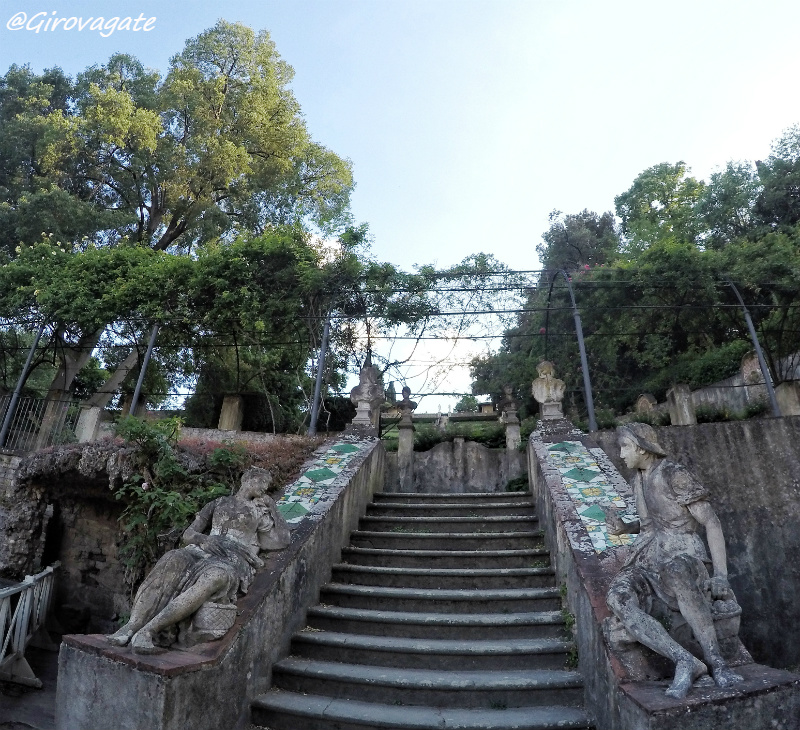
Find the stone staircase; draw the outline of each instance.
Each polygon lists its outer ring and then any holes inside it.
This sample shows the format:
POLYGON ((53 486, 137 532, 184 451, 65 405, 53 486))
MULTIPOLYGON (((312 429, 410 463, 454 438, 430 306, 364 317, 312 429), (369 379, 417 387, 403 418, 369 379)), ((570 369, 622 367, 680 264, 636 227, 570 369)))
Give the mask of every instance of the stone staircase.
POLYGON ((273 666, 273 689, 253 700, 252 723, 273 730, 364 730, 368 728, 457 728, 465 730, 542 730, 591 727, 582 707, 583 689, 581 675, 567 667, 572 645, 566 638, 560 596, 528 493, 450 494, 388 494, 377 494, 333 571, 332 580, 320 590, 320 603, 308 610, 306 629, 293 636, 291 655, 273 666))

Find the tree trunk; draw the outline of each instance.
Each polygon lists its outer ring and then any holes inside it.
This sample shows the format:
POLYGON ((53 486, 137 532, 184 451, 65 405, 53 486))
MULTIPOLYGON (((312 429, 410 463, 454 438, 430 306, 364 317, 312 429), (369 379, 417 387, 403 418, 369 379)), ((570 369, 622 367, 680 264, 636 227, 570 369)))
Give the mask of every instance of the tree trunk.
POLYGON ((139 358, 138 350, 134 347, 127 357, 119 364, 113 374, 87 402, 89 406, 105 407, 109 402, 125 378, 138 362, 139 358))
POLYGON ((64 345, 60 332, 56 332, 56 337, 61 347, 61 363, 47 393, 45 410, 40 423, 35 448, 39 450, 48 446, 52 435, 63 426, 63 422, 66 415, 65 401, 69 400, 69 389, 76 375, 87 363, 104 330, 99 330, 80 338, 77 344, 73 347, 64 345))

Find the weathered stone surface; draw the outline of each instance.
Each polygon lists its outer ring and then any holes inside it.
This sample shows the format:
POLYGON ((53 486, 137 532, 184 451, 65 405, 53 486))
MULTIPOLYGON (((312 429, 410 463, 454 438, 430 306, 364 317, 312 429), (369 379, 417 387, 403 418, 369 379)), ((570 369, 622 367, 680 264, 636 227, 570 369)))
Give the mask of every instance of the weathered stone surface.
MULTIPOLYGON (((523 474, 525 469, 525 456, 523 452, 503 449, 490 449, 475 442, 456 439, 452 442, 443 442, 424 452, 414 452, 414 478, 412 492, 448 492, 453 493, 495 491, 503 491, 508 481, 523 474)), ((387 471, 385 491, 399 491, 398 457, 394 454, 387 454, 387 471)))
MULTIPOLYGON (((740 637, 756 660, 779 667, 792 667, 800 664, 800 562, 794 558, 800 554, 800 417, 785 417, 679 427, 656 427, 659 442, 675 459, 688 467, 708 489, 725 534, 730 572, 730 583, 743 610, 740 637)), ((623 475, 630 478, 631 472, 619 458, 615 432, 606 431, 593 434, 623 475)))
MULTIPOLYGON (((578 646, 579 668, 584 678, 587 708, 594 714, 596 727, 632 730, 708 730, 739 730, 742 726, 766 730, 774 727, 795 730, 800 726, 798 707, 798 676, 752 665, 741 670, 746 683, 730 689, 693 690, 680 706, 667 707, 663 704, 677 702, 663 695, 668 683, 652 684, 651 697, 658 697, 661 704, 650 704, 645 697, 627 691, 625 669, 616 657, 607 650, 600 627, 610 613, 604 598, 611 580, 620 567, 623 553, 614 548, 597 554, 591 547, 591 541, 581 539, 586 533, 557 469, 549 465, 547 445, 566 440, 579 440, 597 456, 599 466, 613 482, 619 478, 608 460, 588 436, 574 430, 567 421, 539 423, 548 427, 531 434, 528 453, 529 473, 539 516, 558 580, 565 584, 569 611, 575 615, 575 640, 578 646), (761 673, 759 680, 751 685, 752 672, 761 673), (739 720, 741 716, 748 719, 743 725, 739 720)), ((615 442, 614 459, 619 463, 616 435, 606 432, 597 434, 615 442)), ((671 454, 676 452, 659 433, 659 441, 671 454)), ((743 603, 744 591, 737 593, 743 603)))
POLYGON ((800 382, 796 381, 792 381, 782 383, 775 388, 776 399, 782 416, 796 416, 800 415, 800 382))
POLYGON ((546 361, 541 361, 537 367, 539 377, 532 382, 532 394, 540 406, 541 418, 546 419, 563 419, 563 410, 562 403, 565 391, 565 382, 555 377, 555 371, 553 363, 546 361))
POLYGON ((635 405, 635 413, 648 413, 654 411, 657 405, 657 399, 651 393, 644 393, 639 396, 635 405))
POLYGON ((677 384, 667 391, 667 400, 669 411, 670 421, 673 426, 692 425, 697 423, 694 403, 691 391, 688 385, 682 384, 677 384))
POLYGON ((374 491, 380 489, 384 471, 384 450, 378 443, 353 460, 336 481, 322 511, 304 520, 293 533, 290 547, 269 557, 265 569, 257 573, 249 593, 239 600, 235 628, 219 641, 199 645, 190 652, 173 650, 157 656, 138 656, 126 648, 110 647, 104 636, 66 636, 61 648, 56 719, 56 730, 96 730, 107 727, 110 717, 118 730, 211 730, 246 727, 251 698, 268 690, 272 664, 286 653, 292 633, 303 626, 305 606, 311 605, 341 553, 374 491))

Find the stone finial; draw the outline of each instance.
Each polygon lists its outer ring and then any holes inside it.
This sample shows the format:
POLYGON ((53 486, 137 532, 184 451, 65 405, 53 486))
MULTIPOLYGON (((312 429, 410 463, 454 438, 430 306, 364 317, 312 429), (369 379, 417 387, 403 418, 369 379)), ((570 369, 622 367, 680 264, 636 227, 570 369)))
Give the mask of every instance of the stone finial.
POLYGON ((548 361, 541 361, 537 367, 539 377, 532 382, 532 393, 535 399, 540 404, 541 418, 546 419, 564 418, 562 405, 565 389, 565 384, 562 380, 555 378, 555 369, 553 363, 548 361))
POLYGON ((686 384, 677 384, 667 391, 667 400, 671 425, 693 425, 697 423, 695 408, 690 387, 686 384))
POLYGON ((640 414, 643 413, 649 413, 655 410, 657 404, 657 400, 651 393, 644 393, 639 396, 635 405, 635 412, 640 414))
POLYGON ((514 411, 515 413, 518 409, 516 401, 513 394, 513 386, 507 384, 503 386, 503 396, 500 402, 500 407, 501 413, 505 413, 509 411, 514 411))
POLYGON ((499 407, 501 414, 499 420, 504 423, 509 424, 519 423, 519 419, 517 414, 518 406, 513 394, 513 386, 507 384, 503 386, 503 396, 499 403, 499 407))

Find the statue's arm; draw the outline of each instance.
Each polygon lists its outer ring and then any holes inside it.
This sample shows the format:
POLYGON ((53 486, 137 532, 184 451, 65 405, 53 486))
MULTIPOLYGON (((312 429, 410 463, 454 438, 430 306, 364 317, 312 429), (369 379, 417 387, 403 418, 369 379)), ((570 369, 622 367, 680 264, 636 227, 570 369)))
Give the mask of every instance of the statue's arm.
POLYGON ((630 522, 626 522, 622 520, 618 512, 613 507, 604 509, 605 517, 608 533, 612 535, 635 534, 640 533, 641 528, 641 524, 639 520, 634 520, 630 522))
POLYGON ((184 544, 193 544, 202 545, 208 537, 205 533, 211 523, 217 499, 205 505, 197 514, 191 525, 187 528, 183 534, 182 540, 184 544))
POLYGON ((617 511, 614 507, 606 508, 604 511, 606 515, 606 522, 609 534, 613 535, 632 534, 639 534, 642 529, 642 523, 648 521, 648 513, 646 503, 643 496, 642 481, 641 475, 637 474, 632 483, 633 488, 636 511, 640 519, 629 522, 624 522, 617 511))
POLYGON ((710 503, 706 500, 700 500, 687 505, 689 511, 697 522, 705 526, 707 540, 713 568, 713 578, 711 584, 711 591, 714 598, 726 599, 730 591, 727 574, 727 558, 724 537, 719 519, 710 503))
POLYGON ((289 525, 277 508, 274 501, 269 497, 264 497, 263 502, 264 515, 258 529, 258 542, 261 550, 279 550, 288 546, 291 541, 291 537, 289 525))

